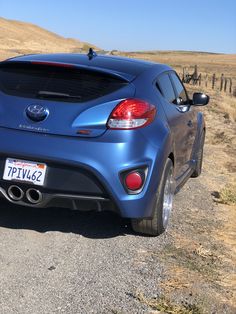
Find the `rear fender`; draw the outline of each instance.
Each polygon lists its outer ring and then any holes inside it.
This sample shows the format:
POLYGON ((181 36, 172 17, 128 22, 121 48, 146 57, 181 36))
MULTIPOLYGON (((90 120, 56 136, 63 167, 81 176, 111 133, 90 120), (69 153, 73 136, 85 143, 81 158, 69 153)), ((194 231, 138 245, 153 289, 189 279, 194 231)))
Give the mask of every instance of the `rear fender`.
MULTIPOLYGON (((159 195, 161 191, 160 189, 161 189, 163 179, 163 175, 166 163, 168 159, 171 155, 172 156, 174 160, 173 146, 173 142, 169 133, 167 135, 162 146, 163 150, 160 150, 158 156, 157 154, 156 159, 152 170, 152 174, 150 180, 153 182, 149 185, 153 187, 152 196, 153 194, 152 205, 152 212, 151 217, 153 217, 154 211, 154 205, 156 201, 156 199, 159 195)), ((174 181, 173 186, 173 190, 175 190, 176 184, 174 181)), ((173 166, 175 166, 173 161, 172 158, 171 159, 173 163, 173 166)))

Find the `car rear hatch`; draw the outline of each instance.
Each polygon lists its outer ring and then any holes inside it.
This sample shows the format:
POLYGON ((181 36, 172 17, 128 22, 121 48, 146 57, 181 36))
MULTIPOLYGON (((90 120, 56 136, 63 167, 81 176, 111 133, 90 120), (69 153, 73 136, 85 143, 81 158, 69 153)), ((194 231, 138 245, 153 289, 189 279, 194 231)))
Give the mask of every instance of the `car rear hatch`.
POLYGON ((90 136, 92 137, 102 135, 107 129, 106 124, 110 114, 114 108, 122 99, 134 96, 135 88, 130 79, 121 74, 109 71, 105 69, 95 69, 87 67, 70 64, 35 61, 5 61, 0 64, 0 127, 16 129, 32 132, 37 132, 61 135, 66 136, 90 136))

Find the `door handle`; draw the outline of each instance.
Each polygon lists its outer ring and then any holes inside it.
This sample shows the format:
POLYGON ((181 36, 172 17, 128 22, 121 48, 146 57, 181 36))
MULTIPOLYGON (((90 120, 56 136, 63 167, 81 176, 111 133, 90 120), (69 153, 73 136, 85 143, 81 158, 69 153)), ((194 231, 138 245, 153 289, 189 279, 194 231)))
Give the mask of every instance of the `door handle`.
POLYGON ((187 124, 189 127, 192 127, 193 125, 192 121, 190 119, 187 124))

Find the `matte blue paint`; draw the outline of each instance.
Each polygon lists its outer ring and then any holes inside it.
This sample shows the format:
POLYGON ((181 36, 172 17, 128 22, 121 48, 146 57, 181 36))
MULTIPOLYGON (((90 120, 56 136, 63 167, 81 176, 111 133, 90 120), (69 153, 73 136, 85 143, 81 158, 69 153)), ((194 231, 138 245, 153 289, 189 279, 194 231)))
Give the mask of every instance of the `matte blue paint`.
MULTIPOLYGON (((176 187, 194 171, 195 165, 194 161, 199 143, 199 135, 204 127, 204 121, 202 115, 193 109, 185 113, 178 112, 174 106, 166 102, 155 86, 155 79, 161 73, 172 69, 168 66, 122 58, 106 57, 96 57, 90 62, 86 56, 70 54, 59 54, 57 55, 48 55, 26 56, 13 59, 9 62, 37 60, 64 62, 78 66, 97 68, 101 71, 107 71, 111 73, 121 73, 125 77, 132 77, 132 82, 118 91, 89 102, 81 103, 70 103, 30 99, 7 95, 0 91, 0 157, 10 157, 47 163, 55 163, 65 167, 73 166, 91 173, 98 179, 116 205, 121 216, 130 218, 151 217, 155 193, 159 185, 166 160, 170 154, 174 154, 174 170, 176 182, 176 187), (141 98, 156 106, 157 114, 154 122, 143 128, 132 130, 109 130, 106 126, 107 120, 114 107, 123 99, 132 97, 141 98), (143 190, 139 194, 129 195, 121 183, 120 174, 124 171, 141 167, 147 168, 147 176, 143 190), (49 109, 49 116, 44 122, 32 122, 25 116, 25 108, 30 104, 35 102, 42 103, 49 109), (92 130, 90 135, 79 136, 75 131, 84 129, 92 130), (191 118, 194 122, 194 126, 191 131, 186 123, 191 118)), ((1 176, 4 169, 0 169, 1 176)))

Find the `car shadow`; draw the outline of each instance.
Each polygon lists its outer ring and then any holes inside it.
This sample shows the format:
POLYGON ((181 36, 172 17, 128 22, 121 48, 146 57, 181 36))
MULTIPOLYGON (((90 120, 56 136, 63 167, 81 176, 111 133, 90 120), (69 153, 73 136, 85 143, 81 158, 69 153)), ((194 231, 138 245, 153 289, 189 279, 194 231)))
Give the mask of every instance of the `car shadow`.
POLYGON ((48 208, 46 209, 18 206, 8 203, 1 199, 0 200, 0 227, 15 229, 24 229, 33 230, 42 233, 49 231, 58 231, 66 233, 72 233, 79 234, 85 237, 92 238, 110 238, 118 236, 124 236, 133 233, 128 219, 123 219, 114 213, 110 212, 82 212, 61 208, 48 208))

